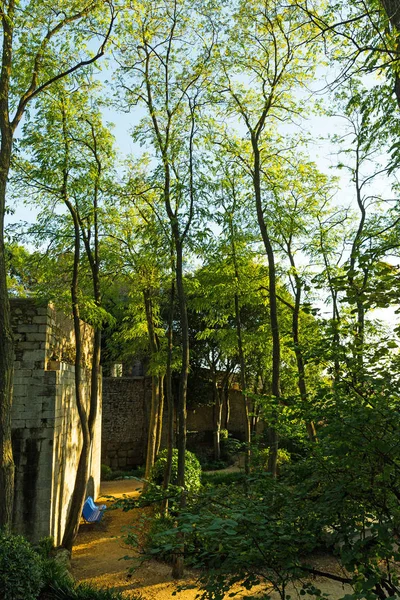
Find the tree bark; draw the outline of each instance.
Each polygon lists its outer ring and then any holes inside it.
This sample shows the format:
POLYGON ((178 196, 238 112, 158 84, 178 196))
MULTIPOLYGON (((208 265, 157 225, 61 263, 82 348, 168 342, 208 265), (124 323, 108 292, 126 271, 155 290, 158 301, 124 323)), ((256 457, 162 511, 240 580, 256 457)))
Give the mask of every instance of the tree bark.
POLYGON ((89 463, 90 442, 91 442, 88 417, 82 396, 82 343, 79 308, 79 291, 78 286, 80 254, 80 229, 78 217, 76 211, 66 196, 64 200, 69 210, 73 220, 74 226, 74 261, 71 285, 71 295, 75 340, 75 395, 77 408, 79 416, 82 436, 82 446, 80 454, 73 493, 71 499, 67 520, 62 542, 62 545, 71 553, 73 544, 77 534, 87 483, 87 475, 89 463))
POLYGON ((272 341, 272 378, 271 389, 273 397, 275 398, 276 406, 272 413, 272 419, 274 422, 268 427, 268 440, 270 451, 268 465, 268 469, 271 473, 273 477, 277 477, 277 460, 279 440, 276 425, 278 417, 278 405, 280 401, 281 394, 280 385, 280 373, 281 363, 280 348, 279 325, 277 307, 276 276, 275 257, 271 241, 266 224, 262 205, 261 182, 261 170, 260 153, 257 136, 252 132, 251 137, 254 161, 253 181, 257 214, 257 218, 268 261, 269 294, 270 310, 270 318, 272 341))
POLYGON ((217 382, 217 378, 215 369, 213 366, 212 371, 212 391, 214 418, 214 458, 216 461, 220 460, 221 454, 220 437, 222 417, 222 404, 220 392, 218 388, 217 382))
MULTIPOLYGON (((398 0, 380 0, 383 7, 392 26, 398 35, 400 35, 400 6, 398 0)), ((395 80, 395 84, 394 91, 396 95, 398 105, 400 108, 400 77, 398 71, 398 59, 396 62, 395 80)), ((399 51, 400 43, 396 43, 396 48, 397 54, 399 51)))
POLYGON ((9 92, 12 61, 13 37, 13 24, 15 5, 14 0, 10 0, 8 7, 8 14, 2 14, 3 43, 0 82, 0 130, 1 134, 0 157, 0 307, 0 451, 0 529, 10 530, 12 523, 14 492, 14 473, 15 469, 12 452, 11 417, 14 367, 14 349, 7 284, 7 271, 4 238, 4 223, 7 185, 11 161, 13 138, 13 129, 10 123, 9 112, 9 92))
MULTIPOLYGON (((150 413, 148 435, 146 458, 145 479, 149 481, 151 470, 155 461, 159 412, 160 390, 160 379, 158 374, 152 375, 152 393, 150 413)), ((150 290, 144 290, 143 294, 149 340, 151 353, 153 358, 157 355, 159 348, 158 342, 154 327, 153 308, 150 290)))
POLYGON ((165 376, 161 375, 159 379, 159 395, 158 408, 159 406, 158 415, 157 429, 156 442, 156 452, 155 450, 156 459, 160 450, 163 428, 164 404, 164 392, 165 376))
MULTIPOLYGON (((175 291, 175 286, 174 281, 171 282, 170 297, 170 302, 168 319, 167 342, 168 346, 167 351, 166 378, 166 395, 168 414, 168 425, 167 448, 167 458, 164 475, 163 485, 163 489, 166 490, 170 484, 172 471, 172 463, 174 443, 175 439, 174 432, 174 418, 175 414, 174 405, 174 400, 172 388, 172 363, 173 341, 173 323, 174 313, 175 291)), ((166 498, 163 502, 162 509, 163 513, 166 514, 168 510, 168 501, 166 498)))

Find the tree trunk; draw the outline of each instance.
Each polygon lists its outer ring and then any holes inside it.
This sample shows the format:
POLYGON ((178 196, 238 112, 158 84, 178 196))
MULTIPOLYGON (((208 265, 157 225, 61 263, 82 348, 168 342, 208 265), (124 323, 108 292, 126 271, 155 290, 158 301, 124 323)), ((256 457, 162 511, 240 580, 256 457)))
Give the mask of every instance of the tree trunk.
MULTIPOLYGON (((240 372, 240 378, 242 391, 244 412, 245 434, 245 441, 246 445, 245 456, 245 472, 248 476, 250 473, 251 447, 251 427, 249 415, 249 405, 247 393, 246 368, 243 345, 239 298, 237 291, 234 297, 236 330, 238 349, 240 372)), ((233 223, 231 218, 230 220, 231 246, 234 265, 234 270, 236 282, 239 283, 239 271, 237 262, 233 223)))
MULTIPOLYGON (((170 302, 168 320, 167 342, 168 346, 167 353, 166 376, 166 395, 168 414, 167 456, 163 484, 163 489, 166 490, 170 484, 172 471, 172 463, 174 443, 174 418, 175 414, 174 405, 174 399, 172 389, 172 363, 173 341, 173 322, 174 312, 175 290, 174 281, 171 282, 170 297, 170 302)), ((168 510, 168 501, 166 498, 163 502, 162 509, 163 513, 166 514, 168 510)))
POLYGON ((156 446, 158 426, 159 403, 160 393, 160 380, 158 376, 154 375, 152 377, 152 393, 150 413, 148 435, 145 472, 145 479, 148 481, 150 477, 151 470, 155 462, 156 446))
MULTIPOLYGON (((400 34, 400 8, 398 0, 381 0, 381 3, 386 13, 389 20, 398 37, 400 34)), ((400 106, 400 79, 397 68, 397 62, 396 60, 395 75, 395 84, 394 91, 396 95, 398 105, 400 106)), ((395 47, 398 54, 400 45, 398 42, 395 47)))
POLYGON ((158 408, 159 406, 158 415, 157 429, 156 442, 156 453, 155 451, 156 459, 160 449, 162 436, 163 426, 164 404, 164 392, 165 376, 161 375, 159 379, 159 397, 158 408))
MULTIPOLYGON (((145 479, 149 479, 151 470, 155 462, 157 439, 159 411, 160 393, 160 376, 157 374, 152 376, 152 394, 150 412, 146 458, 145 479)), ((155 332, 152 301, 151 294, 151 290, 145 289, 143 293, 149 341, 152 357, 155 358, 159 350, 159 343, 155 332)))
POLYGON ((80 321, 78 280, 79 276, 80 248, 80 229, 77 214, 74 208, 66 197, 65 202, 70 211, 74 224, 75 247, 74 252, 74 262, 72 279, 71 284, 71 294, 73 317, 75 340, 75 395, 77 408, 80 420, 82 439, 82 447, 79 460, 75 483, 62 542, 62 547, 63 545, 70 553, 79 528, 79 523, 87 485, 87 475, 89 463, 90 441, 91 441, 88 417, 82 396, 82 345, 80 321))
MULTIPOLYGON (((173 227, 176 255, 176 277, 177 295, 179 303, 182 341, 181 368, 179 385, 178 404, 178 434, 177 438, 178 460, 178 470, 177 485, 182 488, 180 503, 180 510, 184 509, 186 505, 185 478, 186 426, 187 411, 186 410, 187 384, 189 369, 189 330, 187 312, 186 298, 183 281, 183 253, 182 240, 180 239, 178 225, 175 220, 173 227)), ((184 565, 184 537, 182 533, 178 534, 180 542, 180 552, 176 555, 172 572, 172 576, 177 579, 182 578, 184 565)))
POLYGON ((270 318, 272 341, 272 377, 271 390, 276 403, 275 411, 273 409, 272 419, 273 423, 268 427, 268 440, 270 451, 268 466, 269 471, 275 478, 277 475, 277 459, 279 439, 276 428, 278 416, 278 405, 280 401, 281 394, 280 387, 280 371, 281 365, 280 348, 279 325, 277 307, 276 278, 275 256, 265 221, 262 204, 260 151, 258 147, 258 140, 254 133, 251 134, 254 159, 254 166, 253 179, 258 223, 266 252, 268 261, 269 292, 270 312, 270 318))
POLYGON ((223 389, 224 398, 225 412, 225 418, 224 427, 228 432, 229 430, 230 416, 230 409, 229 388, 229 377, 224 384, 223 389))
POLYGON ((217 379, 215 370, 213 367, 212 376, 212 380, 213 392, 212 390, 214 417, 214 458, 216 461, 220 460, 221 454, 220 440, 220 436, 222 417, 222 403, 221 398, 217 384, 217 379))
MULTIPOLYGON (((298 386, 301 399, 304 406, 307 406, 308 402, 308 397, 305 373, 305 367, 303 355, 300 344, 299 329, 299 323, 302 289, 302 282, 296 270, 295 260, 289 244, 288 249, 288 253, 291 266, 294 272, 295 286, 295 302, 292 317, 292 334, 298 374, 298 386)), ((314 423, 308 419, 306 422, 306 429, 309 439, 313 442, 317 441, 316 431, 314 423)))
POLYGON ((235 314, 238 349, 240 369, 240 376, 243 400, 244 416, 246 449, 245 452, 245 471, 246 475, 250 475, 251 445, 251 425, 249 415, 249 405, 247 393, 246 368, 243 348, 241 320, 238 294, 236 292, 235 297, 235 314))
POLYGON ((10 531, 12 523, 14 492, 14 465, 12 451, 11 420, 12 398, 14 367, 14 351, 7 283, 7 272, 4 239, 4 223, 7 181, 10 167, 12 144, 12 135, 8 128, 3 123, 0 155, 0 307, 0 338, 1 342, 0 353, 0 527, 10 531))

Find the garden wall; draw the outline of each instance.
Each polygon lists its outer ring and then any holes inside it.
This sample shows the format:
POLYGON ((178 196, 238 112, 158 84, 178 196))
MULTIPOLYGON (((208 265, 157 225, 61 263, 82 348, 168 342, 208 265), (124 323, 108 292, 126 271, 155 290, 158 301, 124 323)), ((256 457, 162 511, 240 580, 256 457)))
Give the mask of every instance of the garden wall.
MULTIPOLYGON (((147 443, 147 429, 148 417, 151 399, 151 377, 109 377, 103 379, 103 415, 102 438, 102 463, 107 465, 114 469, 128 469, 144 463, 147 443)), ((213 418, 213 407, 204 405, 187 410, 188 449, 194 450, 198 446, 206 446, 212 444, 213 418)), ((230 419, 229 430, 234 436, 244 440, 245 428, 245 417, 242 394, 239 390, 231 389, 230 394, 230 419)), ((166 420, 166 414, 164 413, 163 437, 161 446, 165 446, 166 420)))
MULTIPOLYGON (((75 399, 74 362, 74 340, 72 320, 50 306, 40 306, 30 299, 11 299, 13 329, 15 338, 15 366, 12 420, 13 449, 16 468, 15 483, 14 528, 34 542, 45 536, 53 536, 56 545, 61 542, 67 513, 74 485, 78 459, 82 441, 79 428, 79 420, 75 399)), ((96 422, 94 442, 91 455, 90 491, 94 496, 98 495, 100 480, 101 414, 101 400, 100 396, 100 411, 96 422)), ((81 324, 84 343, 84 374, 83 395, 85 402, 89 401, 89 371, 92 331, 87 324, 81 324)))

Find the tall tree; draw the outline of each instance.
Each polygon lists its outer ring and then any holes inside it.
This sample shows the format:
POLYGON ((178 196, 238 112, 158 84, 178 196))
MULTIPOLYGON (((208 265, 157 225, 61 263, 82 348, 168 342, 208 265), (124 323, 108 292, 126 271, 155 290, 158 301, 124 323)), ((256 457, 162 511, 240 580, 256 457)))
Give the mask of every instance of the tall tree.
MULTIPOLYGON (((82 440, 75 482, 62 544, 70 550, 77 533, 89 475, 90 455, 98 412, 101 341, 101 331, 106 315, 102 307, 102 296, 100 276, 100 242, 102 205, 107 194, 107 180, 113 160, 112 138, 107 129, 102 126, 100 113, 96 107, 92 88, 90 103, 87 89, 68 91, 58 83, 54 85, 58 88, 45 96, 39 104, 40 110, 23 128, 24 137, 20 146, 29 155, 16 161, 15 165, 18 172, 18 188, 28 199, 31 193, 42 208, 46 219, 52 221, 54 207, 58 204, 63 205, 72 222, 74 245, 74 255, 71 279, 71 299, 75 336, 75 381, 76 403, 79 414, 82 440), (90 388, 87 402, 83 393, 81 318, 82 311, 93 326, 94 332, 90 376, 90 388), (79 281, 80 269, 84 258, 86 263, 86 273, 92 289, 84 303, 79 281)), ((46 232, 41 232, 41 238, 46 237, 46 232)))
MULTIPOLYGON (((142 4, 139 20, 130 19, 124 33, 123 55, 118 58, 122 62, 121 75, 128 105, 139 103, 146 107, 147 115, 136 135, 143 140, 143 131, 159 160, 159 167, 163 180, 162 200, 170 228, 170 237, 173 245, 176 292, 179 308, 182 343, 181 366, 178 403, 178 485, 185 488, 186 408, 187 382, 189 367, 189 334, 186 299, 184 284, 184 247, 195 215, 197 190, 196 155, 196 140, 198 133, 198 120, 207 73, 206 67, 213 43, 213 35, 207 34, 208 23, 198 10, 195 4, 184 3, 180 0, 165 0, 159 5, 142 4)), ((176 576, 182 575, 183 557, 179 555, 174 572, 176 576)), ((186 499, 183 492, 182 503, 186 499)))
POLYGON ((2 307, 0 316, 0 527, 10 528, 12 516, 14 468, 11 443, 11 416, 13 369, 13 343, 7 285, 4 238, 4 219, 6 203, 7 182, 9 177, 14 136, 28 105, 54 83, 79 70, 95 63, 104 53, 114 20, 114 10, 111 2, 91 1, 82 6, 80 2, 41 3, 29 2, 18 3, 14 0, 3 2, 0 10, 2 33, 2 49, 0 83, 0 130, 1 134, 0 157, 0 303, 2 307), (81 53, 89 40, 96 40, 99 36, 103 39, 94 54, 89 51, 84 59, 81 53))
MULTIPOLYGON (((270 319, 272 339, 272 394, 278 406, 281 396, 280 374, 281 368, 281 348, 277 302, 276 281, 277 275, 275 250, 268 223, 265 217, 265 208, 273 183, 266 182, 263 173, 271 156, 279 156, 279 151, 270 134, 278 120, 293 120, 299 113, 301 102, 296 101, 293 94, 295 87, 300 91, 312 75, 312 46, 304 43, 311 38, 311 30, 303 21, 301 12, 279 0, 272 2, 239 2, 234 17, 234 25, 230 30, 228 41, 230 52, 221 57, 221 66, 224 76, 221 85, 227 95, 229 108, 237 113, 248 133, 248 139, 241 146, 237 146, 239 159, 244 165, 252 181, 256 214, 269 265, 269 287, 270 319), (252 80, 251 87, 246 84, 246 79, 252 80)), ((276 477, 277 467, 278 436, 276 429, 276 412, 269 427, 271 453, 269 463, 270 472, 276 477)))

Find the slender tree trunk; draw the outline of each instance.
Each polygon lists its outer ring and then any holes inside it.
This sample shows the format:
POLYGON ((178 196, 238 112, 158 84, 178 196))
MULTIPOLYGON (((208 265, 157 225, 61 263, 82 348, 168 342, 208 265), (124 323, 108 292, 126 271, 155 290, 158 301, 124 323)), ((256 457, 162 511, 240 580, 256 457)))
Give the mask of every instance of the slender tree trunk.
POLYGON ((218 387, 217 382, 217 378, 215 369, 213 366, 212 373, 212 392, 214 416, 214 458, 216 461, 220 460, 221 454, 220 437, 222 417, 222 405, 221 396, 218 387))
MULTIPOLYGON (((174 400, 172 388, 172 363, 173 341, 173 323, 174 313, 175 291, 175 286, 174 281, 171 282, 170 297, 170 302, 168 320, 167 342, 168 346, 167 353, 166 376, 166 395, 168 415, 167 458, 163 483, 163 489, 166 490, 170 484, 172 471, 172 463, 175 438, 174 433, 174 418, 175 414, 174 405, 174 400)), ((168 510, 168 500, 166 499, 163 503, 162 509, 164 514, 166 514, 168 510)))
MULTIPOLYGON (((147 481, 149 479, 151 470, 155 462, 157 438, 159 410, 160 392, 160 378, 158 374, 152 376, 152 395, 149 421, 148 438, 146 457, 145 478, 147 481)), ((159 350, 159 346, 154 326, 153 308, 150 290, 144 290, 143 294, 149 340, 151 353, 153 358, 156 356, 159 350)))
MULTIPOLYGON (((304 406, 307 406, 308 402, 308 397, 306 380, 304 359, 300 344, 299 327, 299 322, 301 303, 302 287, 302 283, 297 272, 293 254, 290 247, 288 247, 288 253, 291 266, 294 271, 295 287, 295 300, 294 309, 292 315, 292 334, 297 366, 298 378, 298 386, 301 399, 304 406)), ((306 422, 306 429, 309 439, 314 442, 317 441, 316 431, 314 423, 308 419, 306 422)))
MULTIPOLYGON (((235 316, 236 332, 238 349, 240 372, 240 377, 243 399, 245 433, 246 450, 245 451, 245 472, 248 476, 250 472, 251 450, 251 425, 249 415, 249 404, 247 392, 246 367, 244 354, 242 333, 242 329, 240 313, 240 306, 238 293, 236 292, 234 296, 235 316)), ((234 265, 234 270, 236 282, 239 283, 239 270, 237 261, 232 218, 230 220, 231 246, 234 265)))
POLYGON ((225 420, 224 427, 228 432, 229 430, 230 416, 230 409, 229 388, 229 379, 228 377, 224 384, 223 389, 224 398, 225 412, 225 420))
POLYGON ((155 453, 156 458, 160 450, 162 436, 163 426, 164 404, 164 392, 165 376, 161 375, 159 379, 159 394, 158 409, 159 407, 158 414, 157 430, 156 441, 156 449, 155 453))
POLYGON ((276 428, 278 416, 278 407, 281 395, 280 384, 280 373, 281 363, 279 326, 277 306, 276 279, 276 272, 274 252, 265 221, 262 204, 260 151, 258 145, 258 140, 254 133, 251 134, 254 159, 254 165, 253 180, 255 196, 257 216, 258 222, 268 261, 269 292, 270 312, 270 318, 272 341, 272 379, 271 388, 272 394, 275 399, 276 405, 272 419, 274 422, 268 427, 268 439, 270 450, 268 469, 275 478, 277 475, 277 459, 279 440, 276 428))
MULTIPOLYGON (((389 20, 398 37, 400 34, 400 8, 398 0, 381 0, 381 3, 387 15, 389 20)), ((400 106, 400 79, 396 64, 395 73, 395 82, 394 91, 396 95, 398 105, 400 106)), ((396 50, 398 54, 400 45, 400 43, 396 43, 396 50)))
POLYGON ((14 367, 14 354, 13 337, 11 325, 10 308, 7 286, 7 272, 4 239, 4 220, 7 182, 10 166, 12 143, 12 134, 3 126, 0 153, 0 307, 0 338, 1 342, 0 355, 0 527, 10 531, 12 523, 14 492, 14 465, 12 451, 11 420, 12 398, 14 367))
POLYGON ((149 481, 151 470, 155 461, 158 424, 159 405, 158 407, 159 399, 159 393, 160 381, 158 376, 154 375, 152 377, 152 393, 150 413, 148 435, 145 472, 145 479, 149 481))
POLYGON ((15 9, 15 0, 10 0, 7 7, 2 6, 1 20, 3 33, 0 84, 0 130, 1 134, 0 157, 0 529, 10 530, 12 523, 14 495, 14 473, 15 469, 12 452, 11 416, 14 372, 14 347, 7 284, 7 271, 4 238, 4 224, 7 184, 10 168, 12 152, 13 136, 17 122, 13 126, 10 122, 9 107, 10 78, 12 69, 13 51, 13 25, 15 9))
POLYGON ((244 413, 245 435, 246 448, 245 453, 245 472, 248 476, 250 472, 251 448, 251 425, 249 415, 249 405, 247 393, 246 371, 246 367, 243 348, 242 332, 242 328, 240 314, 240 310, 238 294, 236 292, 234 300, 235 304, 235 316, 239 358, 240 372, 240 377, 243 399, 244 413))
MULTIPOLYGON (((180 239, 177 221, 173 225, 176 255, 176 274, 177 296, 179 303, 182 341, 181 368, 179 385, 178 406, 178 434, 177 438, 178 460, 178 472, 177 483, 182 489, 180 504, 180 510, 184 509, 186 505, 185 480, 186 424, 187 413, 186 408, 187 388, 187 384, 189 369, 189 331, 187 311, 186 298, 183 281, 183 255, 182 240, 180 239)), ((184 539, 183 534, 179 534, 181 541, 181 550, 176 557, 173 565, 172 576, 175 578, 182 578, 183 574, 184 562, 183 552, 184 550, 184 539)))
POLYGON ((74 541, 76 537, 79 526, 79 522, 87 484, 87 474, 89 466, 89 458, 91 439, 88 417, 82 396, 82 343, 79 308, 79 292, 78 285, 80 254, 80 230, 78 218, 74 208, 66 197, 64 200, 70 211, 74 224, 75 247, 74 252, 74 262, 71 286, 71 294, 73 317, 75 340, 75 394, 77 409, 79 414, 82 437, 82 446, 76 476, 75 483, 62 542, 62 546, 71 552, 74 541))

